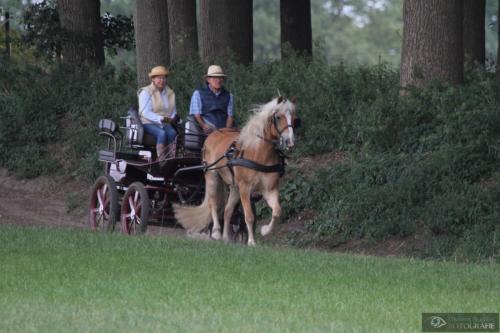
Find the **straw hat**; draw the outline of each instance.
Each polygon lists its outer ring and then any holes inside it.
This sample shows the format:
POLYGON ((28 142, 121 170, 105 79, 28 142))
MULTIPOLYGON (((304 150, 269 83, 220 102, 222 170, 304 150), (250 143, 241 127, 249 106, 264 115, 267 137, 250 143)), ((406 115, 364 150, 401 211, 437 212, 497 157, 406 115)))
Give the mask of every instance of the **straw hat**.
POLYGON ((148 74, 150 79, 154 78, 153 77, 162 75, 167 76, 169 75, 169 73, 168 69, 163 66, 157 66, 153 68, 152 68, 149 74, 148 74))
POLYGON ((226 77, 221 67, 217 65, 212 65, 208 68, 206 76, 205 74, 204 76, 205 78, 210 77, 226 77))

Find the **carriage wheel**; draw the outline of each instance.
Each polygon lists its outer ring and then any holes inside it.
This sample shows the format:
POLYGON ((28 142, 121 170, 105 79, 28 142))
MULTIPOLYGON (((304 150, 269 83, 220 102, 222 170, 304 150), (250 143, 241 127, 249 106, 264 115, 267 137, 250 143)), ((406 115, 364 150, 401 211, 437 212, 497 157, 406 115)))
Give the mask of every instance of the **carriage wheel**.
POLYGON ((135 182, 130 185, 123 198, 121 212, 121 226, 123 234, 138 234, 146 232, 150 208, 150 200, 147 191, 142 183, 138 182, 135 182))
POLYGON ((104 175, 97 179, 92 189, 89 204, 89 219, 90 227, 95 230, 108 231, 113 231, 117 221, 119 212, 118 197, 118 193, 114 179, 108 175, 104 175))
POLYGON ((175 184, 175 188, 179 201, 183 204, 195 204, 200 203, 203 199, 203 179, 202 177, 200 183, 196 184, 175 184))

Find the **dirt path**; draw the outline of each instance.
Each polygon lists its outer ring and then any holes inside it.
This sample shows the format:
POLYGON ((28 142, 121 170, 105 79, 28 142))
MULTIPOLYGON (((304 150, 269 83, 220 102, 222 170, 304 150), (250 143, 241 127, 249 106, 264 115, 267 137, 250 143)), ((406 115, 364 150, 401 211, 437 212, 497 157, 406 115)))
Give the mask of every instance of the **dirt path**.
POLYGON ((43 177, 31 180, 20 180, 8 175, 6 170, 0 168, 0 224, 8 223, 13 224, 36 225, 53 225, 77 227, 82 228, 86 226, 86 220, 84 211, 76 209, 71 211, 67 208, 71 206, 71 200, 74 200, 75 206, 80 197, 84 197, 85 187, 74 189, 74 186, 79 186, 76 182, 72 183, 54 180, 43 177))
MULTIPOLYGON (((6 169, 0 169, 0 224, 60 226, 82 228, 88 228, 87 213, 85 209, 89 193, 89 185, 81 182, 53 178, 41 177, 30 180, 20 180, 8 175, 6 169)), ((184 234, 184 230, 176 228, 148 226, 147 234, 184 234)))

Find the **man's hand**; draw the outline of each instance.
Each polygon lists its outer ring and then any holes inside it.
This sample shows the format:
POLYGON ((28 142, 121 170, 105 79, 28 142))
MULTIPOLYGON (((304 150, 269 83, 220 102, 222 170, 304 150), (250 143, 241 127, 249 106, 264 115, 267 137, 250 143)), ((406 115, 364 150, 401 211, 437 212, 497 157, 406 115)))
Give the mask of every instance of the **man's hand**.
POLYGON ((202 128, 205 134, 207 134, 207 135, 211 133, 214 130, 211 127, 204 123, 205 124, 201 125, 202 128))
POLYGON ((162 122, 163 124, 167 124, 171 122, 169 121, 171 121, 169 117, 163 117, 162 122))

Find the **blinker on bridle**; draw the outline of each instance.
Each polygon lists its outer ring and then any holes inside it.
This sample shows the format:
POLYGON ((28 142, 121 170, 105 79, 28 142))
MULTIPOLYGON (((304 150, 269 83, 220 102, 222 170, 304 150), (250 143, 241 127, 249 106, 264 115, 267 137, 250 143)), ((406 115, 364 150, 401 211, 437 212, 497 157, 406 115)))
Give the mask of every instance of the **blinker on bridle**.
POLYGON ((288 124, 284 126, 284 127, 280 129, 278 125, 277 115, 275 113, 273 116, 273 124, 279 135, 281 136, 282 133, 288 128, 296 129, 300 127, 301 125, 301 119, 299 118, 295 118, 292 123, 293 124, 288 124))

